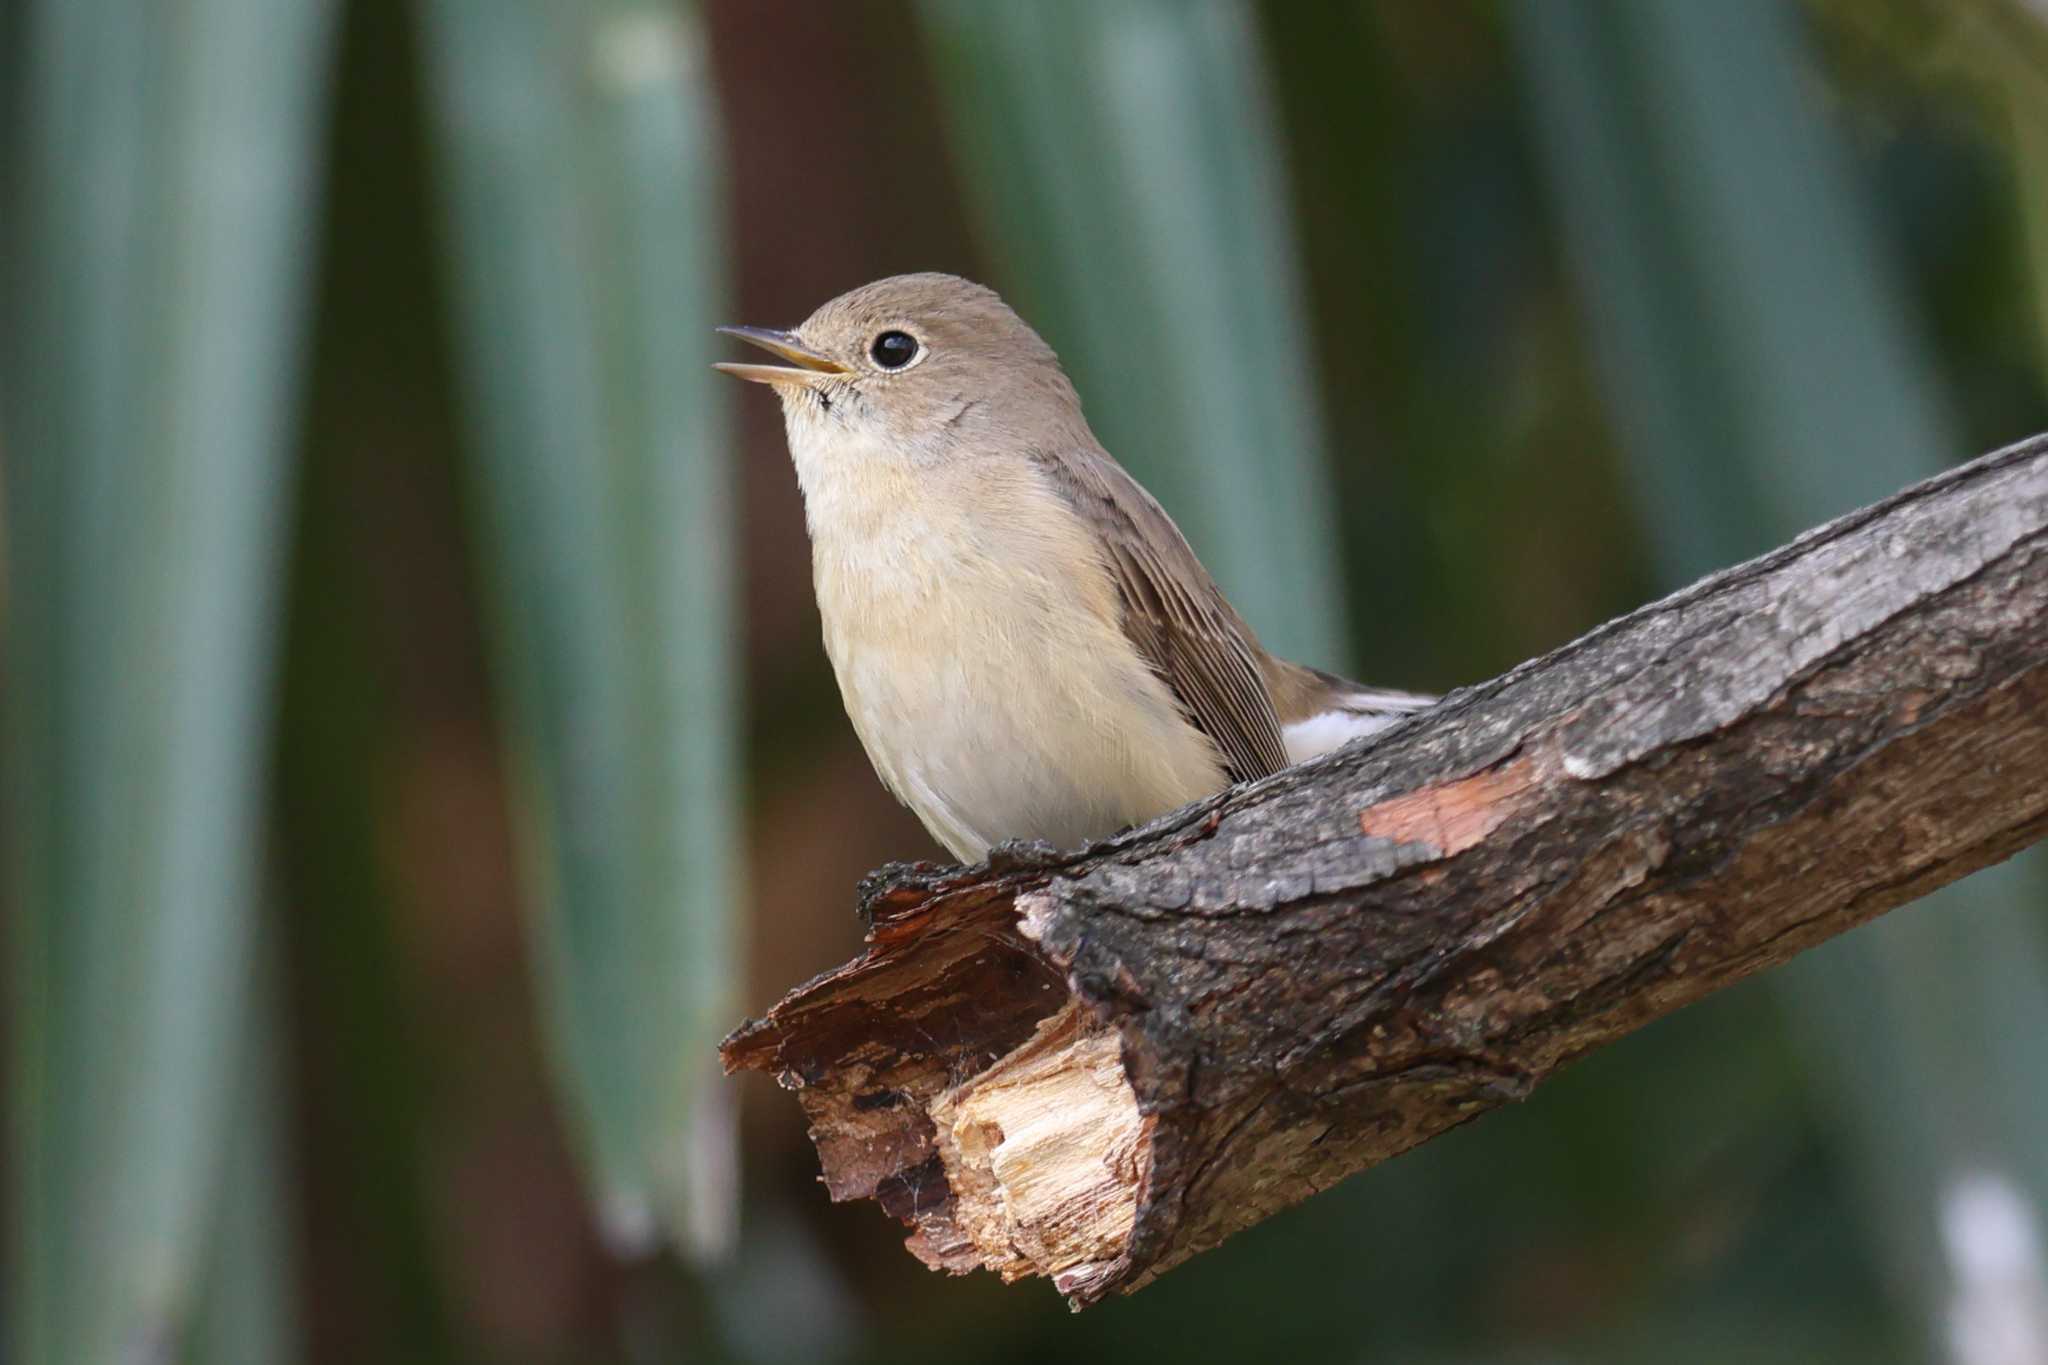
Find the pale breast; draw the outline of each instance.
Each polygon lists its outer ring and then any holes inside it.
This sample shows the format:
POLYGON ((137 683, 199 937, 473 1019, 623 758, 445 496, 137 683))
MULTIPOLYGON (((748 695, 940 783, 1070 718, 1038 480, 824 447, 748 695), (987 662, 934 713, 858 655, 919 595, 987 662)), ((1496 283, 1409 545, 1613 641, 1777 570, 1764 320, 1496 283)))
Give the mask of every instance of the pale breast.
POLYGON ((1067 848, 1153 817, 1226 785, 1211 742, 1184 720, 1169 691, 1122 636, 1112 590, 1080 523, 1029 465, 1020 463, 1003 471, 898 472, 871 465, 860 479, 835 478, 830 489, 806 489, 813 535, 814 575, 827 646, 850 718, 881 778, 955 856, 973 862, 1005 838, 1042 839, 1067 848))

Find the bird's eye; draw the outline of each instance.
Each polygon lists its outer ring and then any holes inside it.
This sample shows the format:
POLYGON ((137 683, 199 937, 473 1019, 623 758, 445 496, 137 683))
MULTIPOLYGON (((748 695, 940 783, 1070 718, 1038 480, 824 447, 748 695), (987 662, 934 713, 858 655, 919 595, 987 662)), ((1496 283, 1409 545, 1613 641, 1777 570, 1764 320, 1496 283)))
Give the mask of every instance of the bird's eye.
POLYGON ((879 334, 871 344, 870 354, 876 364, 886 370, 900 369, 909 364, 918 352, 918 343, 909 335, 899 330, 890 330, 879 334))

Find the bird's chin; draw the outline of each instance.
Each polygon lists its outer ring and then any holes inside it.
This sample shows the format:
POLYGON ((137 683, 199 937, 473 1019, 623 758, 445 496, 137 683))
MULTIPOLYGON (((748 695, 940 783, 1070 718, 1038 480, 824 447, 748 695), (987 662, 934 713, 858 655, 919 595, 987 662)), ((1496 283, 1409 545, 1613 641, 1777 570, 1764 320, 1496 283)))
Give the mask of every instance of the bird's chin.
POLYGON ((774 390, 780 402, 788 442, 794 455, 800 443, 809 446, 838 443, 846 436, 840 407, 822 387, 811 384, 775 384, 774 390))

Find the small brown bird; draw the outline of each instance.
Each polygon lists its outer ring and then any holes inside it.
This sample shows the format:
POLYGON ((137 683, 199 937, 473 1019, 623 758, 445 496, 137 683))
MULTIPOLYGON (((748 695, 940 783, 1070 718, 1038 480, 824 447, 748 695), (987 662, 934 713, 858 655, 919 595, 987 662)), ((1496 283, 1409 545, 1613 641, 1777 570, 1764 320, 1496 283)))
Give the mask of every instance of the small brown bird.
POLYGON ((793 332, 743 327, 720 329, 782 357, 789 365, 720 363, 719 370, 773 386, 782 403, 791 453, 804 498, 823 633, 848 714, 882 781, 957 858, 978 862, 997 841, 1034 838, 1071 848, 1383 728, 1435 698, 1370 689, 1269 655, 1208 575, 1168 514, 1097 442, 1053 350, 991 290, 949 274, 915 274, 880 280, 827 302, 793 332))

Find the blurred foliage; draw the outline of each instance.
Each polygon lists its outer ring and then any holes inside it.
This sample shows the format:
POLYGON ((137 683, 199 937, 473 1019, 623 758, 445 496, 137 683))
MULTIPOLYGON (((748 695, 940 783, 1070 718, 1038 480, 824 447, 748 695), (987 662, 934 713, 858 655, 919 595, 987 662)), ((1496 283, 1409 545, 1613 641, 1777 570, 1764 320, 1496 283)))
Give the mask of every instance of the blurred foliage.
MULTIPOLYGON (((227 1149, 275 1150, 274 1110, 244 1081, 277 1021, 253 1005, 262 797, 290 423, 296 408, 332 15, 320 0, 198 0, 174 11, 95 2, 36 4, 18 19, 20 88, 11 134, 4 390, 8 460, 6 781, 10 974, 10 1358, 26 1364, 139 1358, 174 1344, 192 1308, 208 1241, 281 1216, 278 1159, 230 1170, 227 1149), (227 1182, 240 1182, 228 1228, 215 1215, 227 1182)), ((243 1258, 217 1260, 208 1301, 248 1306, 274 1283, 243 1258)))
MULTIPOLYGON (((828 1206, 789 1098, 743 1091, 744 1184, 716 1174, 717 1106, 736 1092, 702 1071, 717 1030, 853 948, 850 883, 867 866, 931 850, 866 771, 818 650, 802 525, 772 403, 713 385, 711 322, 792 323, 839 289, 901 269, 950 268, 1002 286, 1063 350, 1104 440, 1156 489, 1274 646, 1390 684, 1439 688, 1488 676, 1708 568, 1914 475, 2048 425, 2045 94, 2029 0, 1449 4, 1123 0, 998 7, 929 0, 795 6, 643 0, 345 0, 330 50, 308 4, 193 0, 134 16, 103 0, 0 0, 7 307, 0 431, 5 485, 11 1095, 12 1359, 95 1359, 56 1331, 137 1331, 117 1295, 148 1280, 142 1331, 191 1358, 464 1361, 1215 1359, 1913 1361, 1945 1349, 1939 1264, 1905 1295, 1881 1207, 1927 1208, 1948 1166, 1880 1156, 1903 1141, 1994 1138, 2016 1182, 2041 1179, 2009 1145, 2048 1105, 2027 994, 2042 972, 2038 891, 1992 921, 1965 890, 1882 927, 1924 945, 1851 979, 1871 1034, 1816 1062, 1810 1016, 1836 989, 1747 985, 1585 1062, 1531 1100, 1311 1201, 1123 1301, 1071 1318, 1045 1287, 932 1277, 874 1208, 828 1206), (692 1191, 745 1195, 729 1258, 700 1268, 617 1255, 716 1210, 692 1191), (270 610, 290 540, 267 883, 256 877, 270 610), (290 416, 301 409, 297 503, 280 516, 290 416), (219 856, 166 862, 156 835, 182 827, 219 856), (310 290, 318 323, 300 345, 291 301, 310 290), (743 974, 731 914, 745 906, 753 965, 743 974), (264 976, 267 904, 283 971, 264 976), (108 1286, 102 1324, 76 1295, 108 1286)), ((1829 950, 1870 966, 1876 932, 1829 950)))
POLYGON ((710 1059, 735 1010, 731 987, 736 714, 730 674, 732 529, 724 469, 725 430, 710 368, 721 257, 704 64, 693 12, 639 0, 570 7, 533 0, 438 0, 426 6, 428 64, 443 149, 460 346, 477 449, 483 547, 508 695, 509 745, 549 1040, 566 1077, 604 1228, 622 1251, 645 1252, 662 1231, 703 1253, 730 1240, 735 1196, 730 1117, 710 1059))

